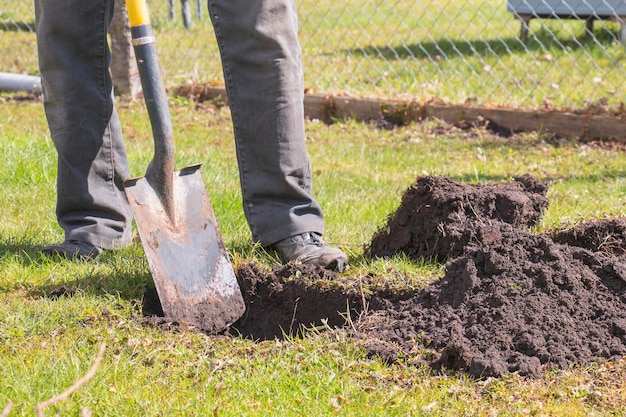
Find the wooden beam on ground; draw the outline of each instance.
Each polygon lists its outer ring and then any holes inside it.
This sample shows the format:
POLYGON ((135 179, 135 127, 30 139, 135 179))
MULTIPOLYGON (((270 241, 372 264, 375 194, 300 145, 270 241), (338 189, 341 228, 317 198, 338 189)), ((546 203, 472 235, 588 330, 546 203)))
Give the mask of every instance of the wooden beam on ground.
MULTIPOLYGON (((603 139, 626 140, 626 115, 596 114, 592 112, 569 112, 554 110, 527 110, 504 108, 472 106, 410 101, 311 94, 305 94, 304 99, 305 116, 311 119, 317 119, 329 123, 339 119, 355 119, 361 121, 387 121, 395 124, 402 125, 430 118, 440 119, 448 123, 488 121, 512 132, 548 132, 559 136, 586 139, 603 139)), ((189 97, 200 101, 220 99, 227 105, 225 88, 221 86, 193 84, 180 87, 177 94, 189 97)))
POLYGON ((425 104, 424 113, 425 117, 437 118, 450 123, 455 123, 463 120, 471 122, 481 119, 488 120, 506 129, 516 132, 526 131, 543 132, 549 132, 560 136, 584 139, 626 139, 626 121, 623 117, 608 115, 596 115, 588 113, 577 114, 568 112, 554 111, 523 110, 496 108, 470 107, 449 105, 425 104))

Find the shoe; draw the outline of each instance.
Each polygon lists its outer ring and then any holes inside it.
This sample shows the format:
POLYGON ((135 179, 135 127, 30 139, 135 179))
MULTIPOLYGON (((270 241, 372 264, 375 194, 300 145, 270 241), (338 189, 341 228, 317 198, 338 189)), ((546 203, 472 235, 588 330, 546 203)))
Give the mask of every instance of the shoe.
POLYGON ((326 269, 333 270, 339 272, 349 269, 348 259, 345 253, 339 249, 331 247, 322 240, 320 235, 314 232, 308 232, 290 237, 273 244, 269 246, 276 251, 284 262, 298 261, 304 264, 314 266, 320 266, 326 269))
POLYGON ((73 261, 86 261, 94 259, 103 253, 103 249, 86 242, 75 240, 67 240, 62 243, 55 245, 50 245, 42 248, 41 252, 47 256, 56 256, 73 261))

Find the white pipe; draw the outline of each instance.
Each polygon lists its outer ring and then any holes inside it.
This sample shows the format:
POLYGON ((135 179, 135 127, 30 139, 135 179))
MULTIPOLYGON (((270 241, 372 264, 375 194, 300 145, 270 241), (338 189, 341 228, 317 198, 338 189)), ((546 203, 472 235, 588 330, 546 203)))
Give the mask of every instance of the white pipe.
POLYGON ((11 91, 25 91, 38 94, 42 94, 41 78, 38 76, 0 72, 0 90, 11 91))

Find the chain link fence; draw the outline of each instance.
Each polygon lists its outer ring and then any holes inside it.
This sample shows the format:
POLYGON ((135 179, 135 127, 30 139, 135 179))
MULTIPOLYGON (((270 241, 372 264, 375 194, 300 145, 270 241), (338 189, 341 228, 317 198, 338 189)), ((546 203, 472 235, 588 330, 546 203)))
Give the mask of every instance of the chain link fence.
MULTIPOLYGON (((554 108, 578 109, 593 105, 620 107, 625 92, 624 71, 626 34, 622 22, 626 20, 626 1, 598 0, 466 0, 462 1, 420 0, 346 0, 339 3, 329 0, 298 0, 306 89, 317 94, 420 100, 439 100, 451 103, 471 103, 518 108, 554 108)), ((149 5, 167 87, 191 82, 220 84, 222 77, 219 55, 205 2, 198 0, 150 0, 149 5)), ((38 75, 32 0, 0 0, 0 72, 38 75)))

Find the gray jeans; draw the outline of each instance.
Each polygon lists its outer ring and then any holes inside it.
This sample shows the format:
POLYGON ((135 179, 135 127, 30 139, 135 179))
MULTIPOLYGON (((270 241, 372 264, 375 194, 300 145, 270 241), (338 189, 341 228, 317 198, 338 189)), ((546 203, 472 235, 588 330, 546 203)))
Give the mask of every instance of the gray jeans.
MULTIPOLYGON (((244 210, 254 240, 265 246, 287 237, 307 231, 323 233, 324 222, 321 209, 313 198, 310 163, 305 147, 303 104, 303 83, 300 47, 297 38, 297 16, 293 0, 208 0, 208 6, 220 50, 234 130, 244 210)), ((107 32, 113 12, 114 0, 34 0, 39 61, 44 93, 44 107, 52 137, 58 153, 57 202, 56 215, 67 239, 83 240, 107 249, 129 243, 132 216, 123 191, 123 181, 128 178, 129 172, 120 123, 114 104, 113 87, 109 71, 110 54, 107 42, 107 32)))

